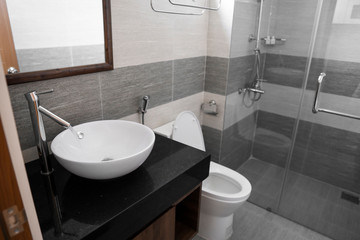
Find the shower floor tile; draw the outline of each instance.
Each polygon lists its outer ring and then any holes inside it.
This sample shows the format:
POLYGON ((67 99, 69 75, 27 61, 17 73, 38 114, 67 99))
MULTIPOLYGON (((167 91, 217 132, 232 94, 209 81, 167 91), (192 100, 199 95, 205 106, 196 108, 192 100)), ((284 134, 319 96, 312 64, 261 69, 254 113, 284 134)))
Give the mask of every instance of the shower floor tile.
MULTIPOLYGON (((281 201, 280 208, 277 210, 280 215, 299 223, 325 235, 329 236, 337 240, 360 240, 360 206, 340 198, 341 192, 345 190, 289 170, 281 201)), ((285 172, 284 168, 256 159, 250 159, 237 170, 242 174, 249 179, 252 184, 253 188, 252 194, 248 201, 265 208, 270 207, 275 211, 278 199, 280 197, 281 183, 280 179, 284 176, 285 172), (272 192, 267 190, 272 188, 272 192)))

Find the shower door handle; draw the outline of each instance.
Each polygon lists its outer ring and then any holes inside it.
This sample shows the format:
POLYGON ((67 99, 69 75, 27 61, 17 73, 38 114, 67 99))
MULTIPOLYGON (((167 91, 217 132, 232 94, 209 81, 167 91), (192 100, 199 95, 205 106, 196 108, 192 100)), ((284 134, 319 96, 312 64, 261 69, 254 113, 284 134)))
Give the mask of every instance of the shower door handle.
POLYGON ((315 94, 314 102, 312 112, 315 113, 319 112, 318 105, 318 98, 320 93, 321 85, 323 80, 326 75, 326 73, 322 72, 319 76, 317 82, 317 86, 315 94))
POLYGON ((322 108, 318 107, 318 100, 320 92, 322 81, 323 83, 324 78, 326 75, 323 71, 319 76, 317 82, 317 86, 315 94, 314 102, 312 110, 313 113, 315 114, 319 112, 322 112, 334 115, 350 118, 358 120, 360 120, 360 116, 344 113, 332 110, 322 108))

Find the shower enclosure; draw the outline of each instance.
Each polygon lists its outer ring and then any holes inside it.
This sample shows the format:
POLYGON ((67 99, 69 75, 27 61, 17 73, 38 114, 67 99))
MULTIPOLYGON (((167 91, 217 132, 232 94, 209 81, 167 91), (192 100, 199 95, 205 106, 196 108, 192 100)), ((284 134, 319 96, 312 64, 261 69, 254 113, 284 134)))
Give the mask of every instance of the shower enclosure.
MULTIPOLYGON (((245 134, 238 128, 239 138, 252 141, 247 146, 250 158, 236 166, 237 170, 251 181, 253 187, 253 191, 249 201, 318 232, 337 240, 351 240, 360 239, 360 120, 321 112, 314 114, 312 111, 318 77, 322 72, 326 73, 320 91, 318 102, 320 107, 343 113, 360 116, 360 0, 266 0, 260 1, 235 1, 233 37, 239 38, 234 31, 236 16, 242 12, 241 8, 253 8, 262 6, 262 20, 259 27, 261 38, 268 36, 286 40, 271 44, 261 41, 262 78, 268 81, 261 84, 265 92, 260 99, 251 106, 252 112, 246 121, 254 123, 245 134)), ((227 112, 232 111, 231 96, 227 96, 227 101, 225 118, 231 114, 227 112)), ((222 157, 234 148, 222 145, 222 157)), ((239 103, 236 108, 243 108, 244 103, 239 103)))

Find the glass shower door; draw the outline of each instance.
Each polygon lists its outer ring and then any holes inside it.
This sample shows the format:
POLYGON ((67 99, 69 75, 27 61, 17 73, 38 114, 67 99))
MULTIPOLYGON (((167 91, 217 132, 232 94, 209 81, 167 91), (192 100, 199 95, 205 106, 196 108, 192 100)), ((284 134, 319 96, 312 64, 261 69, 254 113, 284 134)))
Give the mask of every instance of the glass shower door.
POLYGON ((252 150, 252 157, 237 170, 251 182, 253 189, 249 201, 268 210, 276 212, 278 208, 287 165, 292 145, 294 141, 296 122, 301 101, 302 90, 305 82, 308 57, 308 50, 311 43, 314 22, 317 15, 317 0, 265 0, 261 25, 261 37, 273 36, 287 41, 278 41, 272 45, 268 45, 263 40, 260 44, 264 66, 263 77, 266 81, 262 86, 265 92, 257 103, 256 128, 252 150))
POLYGON ((318 101, 318 107, 348 114, 360 116, 360 1, 352 0, 327 0, 322 2, 321 13, 315 37, 315 42, 310 61, 310 67, 297 121, 295 142, 292 147, 291 158, 289 162, 279 207, 279 213, 288 218, 334 239, 341 240, 360 240, 360 208, 359 204, 360 188, 360 120, 321 112, 314 114, 312 110, 318 78, 321 72, 326 73, 320 91, 318 101))

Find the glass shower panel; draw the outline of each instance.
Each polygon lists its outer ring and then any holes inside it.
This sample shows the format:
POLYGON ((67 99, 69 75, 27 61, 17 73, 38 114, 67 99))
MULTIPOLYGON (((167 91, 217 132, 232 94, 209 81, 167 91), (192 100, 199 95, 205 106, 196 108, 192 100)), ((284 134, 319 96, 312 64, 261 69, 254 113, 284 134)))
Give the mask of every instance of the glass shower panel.
POLYGON ((266 91, 258 102, 257 123, 252 152, 252 157, 237 170, 251 181, 253 188, 249 201, 262 207, 276 212, 279 204, 281 189, 284 179, 287 161, 290 153, 297 116, 301 100, 301 95, 305 77, 307 59, 316 12, 317 1, 311 0, 264 0, 260 37, 264 38, 268 36, 283 39, 287 41, 277 41, 273 44, 268 44, 263 40, 260 45, 264 61, 263 78, 267 81, 262 83, 262 88, 266 91))
POLYGON ((360 188, 360 120, 320 112, 316 114, 312 113, 316 86, 318 77, 321 72, 326 73, 319 95, 319 107, 336 111, 360 116, 360 1, 334 0, 324 0, 322 7, 314 50, 312 54, 310 69, 303 100, 301 106, 295 141, 280 203, 279 214, 337 240, 360 240, 360 208, 359 204, 360 188))

